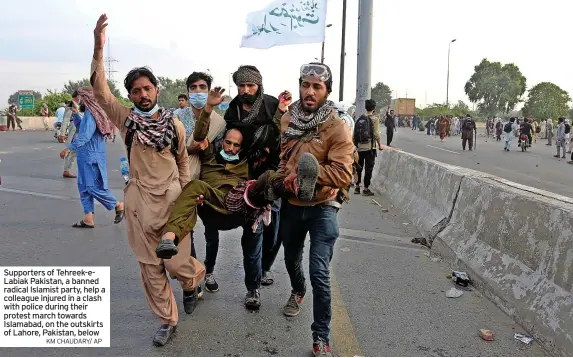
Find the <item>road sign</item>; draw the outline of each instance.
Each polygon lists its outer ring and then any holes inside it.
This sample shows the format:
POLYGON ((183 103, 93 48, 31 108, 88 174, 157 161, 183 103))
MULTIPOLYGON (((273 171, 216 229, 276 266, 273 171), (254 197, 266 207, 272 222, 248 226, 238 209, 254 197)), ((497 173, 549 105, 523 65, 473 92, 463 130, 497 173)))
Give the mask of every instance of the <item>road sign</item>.
POLYGON ((19 106, 23 109, 33 109, 34 107, 34 95, 33 91, 19 91, 19 106))
POLYGON ((227 110, 229 107, 229 103, 221 103, 219 106, 220 109, 223 110, 227 110))

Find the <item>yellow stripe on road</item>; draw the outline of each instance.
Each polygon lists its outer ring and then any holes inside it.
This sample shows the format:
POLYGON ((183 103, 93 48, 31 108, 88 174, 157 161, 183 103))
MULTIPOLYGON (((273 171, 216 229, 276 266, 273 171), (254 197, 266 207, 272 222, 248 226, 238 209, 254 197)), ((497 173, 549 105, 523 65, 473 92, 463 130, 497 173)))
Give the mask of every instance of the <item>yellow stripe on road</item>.
POLYGON ((334 272, 332 267, 330 267, 331 286, 332 298, 332 311, 331 332, 335 350, 338 356, 346 357, 363 356, 344 302, 341 295, 339 286, 335 277, 334 272))

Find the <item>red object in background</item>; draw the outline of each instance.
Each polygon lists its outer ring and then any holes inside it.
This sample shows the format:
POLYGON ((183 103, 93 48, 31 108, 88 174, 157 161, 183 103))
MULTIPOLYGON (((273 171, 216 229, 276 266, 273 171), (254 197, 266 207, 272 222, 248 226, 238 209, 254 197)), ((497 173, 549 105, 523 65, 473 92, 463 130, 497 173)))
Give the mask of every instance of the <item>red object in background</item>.
POLYGON ((0 126, 0 131, 7 131, 8 128, 7 125, 3 124, 1 125, 0 126))

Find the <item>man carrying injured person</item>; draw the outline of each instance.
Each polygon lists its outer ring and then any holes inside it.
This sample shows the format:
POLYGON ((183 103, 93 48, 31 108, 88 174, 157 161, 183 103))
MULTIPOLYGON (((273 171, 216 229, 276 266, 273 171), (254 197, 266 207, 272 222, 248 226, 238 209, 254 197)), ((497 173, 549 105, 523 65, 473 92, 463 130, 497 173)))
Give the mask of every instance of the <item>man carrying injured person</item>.
MULTIPOLYGON (((219 220, 209 219, 217 225, 219 230, 229 230, 252 222, 254 231, 265 213, 270 214, 268 204, 280 197, 290 197, 295 196, 302 201, 312 200, 318 175, 319 165, 315 157, 308 153, 301 155, 297 171, 297 181, 294 186, 295 193, 286 189, 283 182, 287 174, 271 171, 267 171, 256 180, 248 180, 248 158, 242 148, 249 148, 249 138, 245 138, 239 129, 234 128, 226 131, 222 146, 219 151, 210 144, 200 155, 201 163, 200 179, 190 181, 176 200, 165 228, 162 240, 156 249, 157 258, 168 259, 177 254, 179 242, 195 227, 198 215, 203 216, 198 208, 206 205, 211 215, 222 215, 219 220)), ((193 135, 194 142, 203 142, 209 130, 210 116, 201 116, 196 124, 193 135)), ((209 92, 206 108, 202 109, 208 112, 221 103, 224 90, 219 87, 209 92)))

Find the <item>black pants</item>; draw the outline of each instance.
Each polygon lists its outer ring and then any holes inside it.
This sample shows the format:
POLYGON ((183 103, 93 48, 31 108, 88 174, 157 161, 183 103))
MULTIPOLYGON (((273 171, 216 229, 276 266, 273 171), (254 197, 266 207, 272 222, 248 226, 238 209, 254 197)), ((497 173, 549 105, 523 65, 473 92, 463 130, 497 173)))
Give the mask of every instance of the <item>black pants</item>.
POLYGON ((390 146, 392 141, 394 132, 394 128, 387 128, 386 134, 387 136, 387 145, 390 146))
POLYGON ((358 151, 359 161, 359 166, 357 170, 358 178, 356 184, 358 187, 361 182, 362 172, 363 167, 365 171, 364 178, 364 187, 368 189, 371 183, 372 174, 375 162, 376 155, 376 151, 374 148, 373 150, 363 151, 358 151))
POLYGON ((16 124, 15 116, 8 115, 7 120, 7 130, 11 129, 10 128, 11 123, 12 125, 12 127, 14 131, 16 127, 15 122, 16 124))

